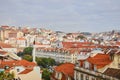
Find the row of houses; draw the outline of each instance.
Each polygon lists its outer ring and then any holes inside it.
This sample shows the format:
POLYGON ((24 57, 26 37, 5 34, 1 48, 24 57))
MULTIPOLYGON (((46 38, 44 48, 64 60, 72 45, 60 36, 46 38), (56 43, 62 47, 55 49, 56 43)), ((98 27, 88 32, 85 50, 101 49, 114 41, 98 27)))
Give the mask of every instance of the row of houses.
MULTIPOLYGON (((33 62, 30 62, 21 58, 16 55, 16 53, 14 53, 15 51, 18 52, 15 50, 17 49, 8 44, 0 42, 0 72, 5 71, 3 72, 9 73, 13 73, 14 75, 14 79, 17 80, 29 80, 27 79, 32 80, 42 80, 42 71, 38 65, 37 67, 37 65, 34 61, 33 59, 33 62)), ((33 52, 34 54, 34 51, 33 52)))
POLYGON ((54 72, 51 76, 51 80, 120 80, 120 75, 119 77, 120 73, 120 52, 118 51, 114 53, 114 56, 110 56, 109 54, 103 54, 99 53, 93 56, 87 58, 83 60, 77 60, 79 61, 75 64, 71 63, 65 63, 61 65, 54 68, 54 72))
POLYGON ((17 73, 16 77, 17 76, 22 78, 21 75, 25 74, 24 76, 28 75, 31 76, 29 80, 35 80, 33 75, 37 70, 40 76, 41 75, 40 70, 35 63, 35 56, 38 57, 50 57, 54 59, 58 62, 63 63, 65 64, 63 64, 54 68, 54 72, 51 76, 51 80, 99 80, 103 79, 104 80, 119 80, 119 76, 118 78, 119 73, 120 59, 119 55, 120 49, 119 51, 120 44, 119 40, 114 40, 115 38, 119 38, 119 34, 117 33, 109 33, 102 34, 102 33, 95 35, 86 35, 79 33, 67 33, 56 31, 55 33, 54 31, 41 28, 40 29, 34 28, 30 28, 24 27, 26 28, 21 28, 6 26, 1 26, 0 29, 0 38, 2 42, 0 42, 0 46, 1 50, 0 55, 1 53, 1 63, 5 65, 0 68, 2 69, 8 64, 10 71, 13 71, 13 68, 17 73), (28 61, 23 60, 14 54, 12 53, 16 53, 23 50, 26 47, 32 46, 34 41, 35 41, 34 52, 34 62, 26 62, 28 61), (106 36, 104 38, 103 34, 104 35, 106 36), (116 70, 117 71, 119 72, 117 74, 116 70), (105 38, 108 37, 107 39, 105 38), (27 64, 29 65, 24 65, 27 64))
POLYGON ((39 57, 50 57, 55 59, 56 61, 64 63, 64 64, 61 65, 54 68, 54 71, 52 75, 51 76, 51 80, 118 80, 120 79, 119 74, 120 76, 120 51, 119 46, 117 41, 116 45, 110 46, 104 45, 96 45, 92 43, 86 42, 62 42, 59 48, 53 48, 49 47, 43 48, 45 47, 36 48, 36 56, 39 57), (112 73, 109 73, 110 72, 112 73))

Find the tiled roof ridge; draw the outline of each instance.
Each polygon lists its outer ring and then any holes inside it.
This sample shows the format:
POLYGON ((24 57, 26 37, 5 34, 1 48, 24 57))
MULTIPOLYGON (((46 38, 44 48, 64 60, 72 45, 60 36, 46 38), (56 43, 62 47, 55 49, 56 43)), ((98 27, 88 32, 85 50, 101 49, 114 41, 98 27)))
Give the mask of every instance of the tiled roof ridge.
POLYGON ((34 69, 25 69, 25 70, 19 73, 20 74, 26 74, 32 71, 34 69))

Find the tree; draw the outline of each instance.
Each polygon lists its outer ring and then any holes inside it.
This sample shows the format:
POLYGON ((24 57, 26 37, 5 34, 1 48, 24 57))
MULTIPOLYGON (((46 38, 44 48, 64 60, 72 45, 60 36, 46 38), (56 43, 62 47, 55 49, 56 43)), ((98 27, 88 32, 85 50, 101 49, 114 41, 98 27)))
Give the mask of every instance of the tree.
POLYGON ((33 55, 32 54, 33 47, 27 47, 23 50, 23 54, 33 55))
POLYGON ((48 58, 48 66, 52 66, 56 64, 55 60, 51 58, 48 58))
POLYGON ((44 68, 41 70, 43 70, 42 77, 44 80, 50 80, 50 77, 51 73, 48 69, 44 68))
POLYGON ((22 57, 24 55, 23 52, 19 52, 18 51, 17 56, 22 57))
POLYGON ((32 56, 30 55, 24 55, 23 58, 24 59, 28 61, 32 62, 32 56))
POLYGON ((6 80, 10 80, 14 79, 14 73, 2 72, 0 72, 0 80, 4 80, 2 79, 6 80))
POLYGON ((82 35, 79 35, 75 38, 78 39, 83 39, 86 38, 82 35))
POLYGON ((37 57, 36 60, 36 61, 38 65, 43 67, 44 68, 48 68, 50 66, 56 65, 54 64, 56 63, 54 59, 50 58, 41 58, 37 57))

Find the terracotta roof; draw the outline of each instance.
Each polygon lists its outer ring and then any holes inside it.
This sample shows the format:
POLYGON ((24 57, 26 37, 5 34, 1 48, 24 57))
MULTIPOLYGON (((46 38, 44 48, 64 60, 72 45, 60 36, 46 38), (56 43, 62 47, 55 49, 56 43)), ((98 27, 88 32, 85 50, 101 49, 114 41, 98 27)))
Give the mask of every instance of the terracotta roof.
POLYGON ((14 30, 12 30, 8 33, 10 34, 14 34, 12 33, 17 34, 18 31, 14 30))
POLYGON ((24 38, 17 38, 17 40, 27 40, 24 38))
POLYGON ((120 45, 120 42, 116 42, 116 45, 120 45))
POLYGON ((109 68, 103 73, 106 75, 118 78, 119 80, 120 78, 120 69, 110 68, 109 68))
POLYGON ((8 44, 1 42, 0 43, 0 47, 3 48, 15 48, 9 44, 8 44))
POLYGON ((13 67, 14 66, 18 66, 31 67, 31 68, 35 66, 36 64, 34 62, 30 62, 26 60, 11 60, 7 61, 1 61, 1 63, 0 68, 4 68, 6 66, 13 67))
POLYGON ((97 69, 102 68, 107 65, 111 63, 112 61, 111 62, 109 54, 98 54, 93 57, 88 58, 87 61, 92 64, 96 65, 97 69))
POLYGON ((2 26, 0 27, 5 29, 10 27, 6 25, 4 26, 2 26))
POLYGON ((62 42, 64 48, 96 48, 96 46, 92 45, 94 43, 88 42, 62 42))
POLYGON ((4 55, 8 52, 3 51, 0 50, 0 54, 4 55))
POLYGON ((120 48, 117 46, 105 46, 99 45, 96 47, 104 49, 115 48, 120 48))
POLYGON ((26 74, 32 71, 34 69, 25 69, 25 70, 19 73, 20 74, 26 74))
POLYGON ((75 65, 71 63, 65 63, 59 66, 55 67, 55 71, 60 72, 61 72, 72 77, 73 77, 74 73, 74 67, 75 65))
POLYGON ((39 42, 35 42, 35 45, 41 45, 43 44, 39 42))
POLYGON ((27 29, 22 29, 22 32, 25 33, 29 33, 29 30, 27 29))

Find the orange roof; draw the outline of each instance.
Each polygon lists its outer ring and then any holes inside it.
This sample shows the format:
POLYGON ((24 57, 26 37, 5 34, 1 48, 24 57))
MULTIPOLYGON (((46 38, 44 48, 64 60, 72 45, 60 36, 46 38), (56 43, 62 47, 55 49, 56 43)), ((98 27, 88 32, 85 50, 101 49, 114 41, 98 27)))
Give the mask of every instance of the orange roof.
POLYGON ((106 49, 111 48, 120 48, 117 46, 105 46, 99 45, 96 47, 104 49, 108 48, 106 49))
POLYGON ((35 42, 35 45, 41 45, 43 44, 39 42, 35 42))
POLYGON ((111 58, 110 57, 109 54, 98 54, 93 57, 88 58, 87 61, 92 64, 96 65, 98 69, 103 67, 111 63, 113 61, 109 59, 111 58))
POLYGON ((23 30, 22 28, 22 32, 25 33, 29 33, 29 30, 24 28, 23 30))
POLYGON ((10 67, 16 66, 20 66, 29 67, 27 66, 31 67, 29 66, 34 67, 36 64, 34 62, 30 62, 26 60, 12 60, 8 61, 1 61, 1 63, 0 68, 4 68, 6 65, 10 67))
POLYGON ((0 27, 5 29, 10 27, 6 25, 2 25, 4 26, 2 26, 0 27))
POLYGON ((24 38, 17 38, 17 40, 27 40, 24 38))
POLYGON ((116 45, 120 45, 120 42, 116 42, 116 45))
POLYGON ((4 51, 0 51, 0 54, 4 55, 4 54, 8 53, 4 51))
POLYGON ((95 48, 96 46, 91 45, 94 43, 88 42, 62 42, 64 48, 95 48))
POLYGON ((18 31, 14 30, 12 30, 8 33, 11 34, 17 34, 18 31))
POLYGON ((59 66, 55 67, 55 71, 61 72, 72 77, 73 77, 74 73, 74 67, 75 65, 71 63, 65 63, 59 66))
POLYGON ((3 48, 12 48, 14 47, 9 44, 5 44, 7 43, 0 42, 0 47, 3 48))
POLYGON ((19 73, 20 74, 26 74, 32 71, 34 69, 25 69, 25 70, 19 73))

